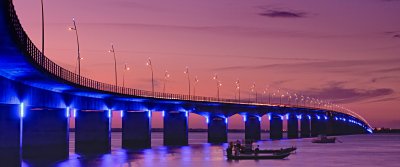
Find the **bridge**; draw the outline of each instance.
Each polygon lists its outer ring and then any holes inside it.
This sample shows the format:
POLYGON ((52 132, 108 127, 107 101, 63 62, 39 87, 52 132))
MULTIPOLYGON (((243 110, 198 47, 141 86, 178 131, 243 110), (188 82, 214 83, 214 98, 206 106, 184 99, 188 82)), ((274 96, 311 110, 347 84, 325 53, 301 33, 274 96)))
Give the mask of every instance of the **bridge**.
POLYGON ((188 113, 194 113, 205 117, 208 125, 208 143, 222 143, 227 142, 227 126, 229 117, 236 114, 242 115, 245 123, 245 139, 261 140, 261 117, 268 116, 270 123, 270 139, 283 139, 283 121, 287 120, 287 127, 288 138, 303 138, 315 136, 320 134, 337 135, 372 133, 371 128, 363 118, 354 113, 342 110, 333 106, 320 106, 290 105, 258 103, 247 101, 156 92, 127 88, 103 83, 80 76, 59 66, 46 57, 31 41, 22 27, 11 0, 3 0, 0 5, 0 142, 0 162, 8 162, 15 165, 20 165, 21 158, 54 157, 61 160, 69 157, 69 119, 75 119, 75 151, 80 154, 93 153, 109 153, 111 148, 110 142, 111 122, 112 111, 121 110, 122 124, 122 147, 128 149, 147 148, 151 147, 151 122, 152 112, 162 112, 164 122, 163 143, 167 146, 177 146, 188 145, 188 113))

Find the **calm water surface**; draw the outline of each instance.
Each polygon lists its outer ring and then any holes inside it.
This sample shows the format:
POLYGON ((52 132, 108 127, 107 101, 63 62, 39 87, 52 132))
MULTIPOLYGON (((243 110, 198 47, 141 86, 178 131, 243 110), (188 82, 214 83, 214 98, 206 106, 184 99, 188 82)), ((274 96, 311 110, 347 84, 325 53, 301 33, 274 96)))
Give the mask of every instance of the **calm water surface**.
MULTIPOLYGON (((377 166, 400 167, 400 134, 381 134, 361 135, 341 136, 337 138, 343 143, 327 144, 313 144, 310 139, 281 140, 277 141, 261 141, 257 143, 261 149, 266 148, 276 148, 294 146, 299 147, 296 153, 283 160, 253 160, 227 161, 223 151, 228 145, 215 145, 205 144, 207 140, 207 133, 189 133, 189 146, 179 147, 166 147, 162 146, 162 133, 152 133, 152 149, 148 149, 131 152, 121 149, 121 133, 112 133, 112 153, 96 156, 81 156, 74 153, 74 133, 70 133, 70 159, 50 165, 52 166, 69 167, 94 166, 107 167, 111 166, 122 167, 172 167, 189 166, 193 167, 208 166, 236 166, 240 167, 259 166, 330 166, 334 167, 339 166, 377 166)), ((244 133, 229 133, 228 137, 230 141, 244 138, 244 133)), ((44 166, 43 164, 27 163, 23 166, 44 166)), ((262 138, 267 138, 265 133, 262 138)))

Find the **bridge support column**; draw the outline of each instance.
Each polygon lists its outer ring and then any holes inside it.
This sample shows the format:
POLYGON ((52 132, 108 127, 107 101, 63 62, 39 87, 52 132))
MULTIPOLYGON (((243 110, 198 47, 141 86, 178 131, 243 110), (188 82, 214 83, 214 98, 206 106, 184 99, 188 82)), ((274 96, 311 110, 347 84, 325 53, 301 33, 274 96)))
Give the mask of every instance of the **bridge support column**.
POLYGON ((275 114, 270 114, 270 139, 275 140, 284 138, 283 137, 283 133, 282 131, 283 127, 283 123, 282 116, 275 114))
POLYGON ((164 123, 164 135, 163 137, 164 141, 164 145, 169 146, 181 146, 188 145, 188 112, 184 112, 172 111, 169 112, 165 111, 164 113, 163 111, 164 123))
POLYGON ((110 135, 111 127, 111 111, 88 111, 78 110, 76 111, 75 126, 75 147, 76 153, 89 154, 94 154, 109 153, 111 149, 111 139, 110 135))
POLYGON ((289 113, 287 122, 288 128, 288 137, 289 139, 298 138, 298 119, 296 115, 294 114, 290 114, 289 113))
POLYGON ((310 117, 306 115, 302 115, 300 119, 301 131, 300 129, 301 133, 301 138, 306 138, 310 137, 310 117))
POLYGON ((67 109, 57 109, 35 108, 27 107, 25 111, 23 123, 23 144, 22 149, 23 159, 29 160, 32 159, 58 160, 67 159, 69 155, 69 114, 67 114, 67 109))
POLYGON ((0 105, 0 160, 0 164, 6 166, 21 166, 21 149, 22 121, 20 117, 20 105, 16 104, 17 105, 0 105))
POLYGON ((208 142, 213 144, 226 143, 227 141, 227 118, 224 118, 216 116, 210 116, 207 118, 208 126, 208 142))
POLYGON ((315 115, 317 116, 313 116, 311 120, 311 136, 314 137, 320 135, 326 135, 327 133, 326 128, 327 130, 327 122, 328 120, 323 116, 319 116, 315 115))
POLYGON ((151 111, 145 112, 131 112, 123 111, 122 118, 122 147, 126 149, 148 148, 152 147, 151 146, 151 111))
POLYGON ((261 129, 260 125, 261 117, 255 116, 244 116, 245 120, 245 139, 248 140, 252 140, 256 141, 261 139, 261 129))

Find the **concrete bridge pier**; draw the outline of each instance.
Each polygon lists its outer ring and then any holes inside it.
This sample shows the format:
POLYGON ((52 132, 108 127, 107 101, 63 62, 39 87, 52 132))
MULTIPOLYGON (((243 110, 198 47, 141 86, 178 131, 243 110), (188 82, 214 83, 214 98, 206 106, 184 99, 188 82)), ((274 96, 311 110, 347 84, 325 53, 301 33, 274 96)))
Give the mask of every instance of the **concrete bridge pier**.
POLYGON ((121 111, 123 112, 121 116, 122 116, 122 148, 128 149, 149 148, 151 147, 151 111, 135 112, 121 111))
POLYGON ((275 140, 282 139, 283 137, 283 130, 282 132, 283 126, 283 116, 276 114, 272 113, 271 112, 269 116, 270 122, 270 139, 275 140))
POLYGON ((102 110, 92 111, 76 110, 72 113, 75 117, 75 152, 83 154, 94 154, 109 153, 111 150, 111 114, 112 114, 110 110, 105 110, 107 111, 102 110))
POLYGON ((227 141, 227 118, 223 118, 225 117, 211 115, 207 117, 208 129, 208 142, 213 144, 226 143, 227 141))
POLYGON ((172 111, 163 111, 164 123, 164 133, 163 137, 164 141, 164 145, 169 146, 183 146, 188 145, 188 112, 172 111))
POLYGON ((258 116, 244 115, 245 127, 245 139, 248 140, 252 140, 257 141, 261 139, 261 128, 260 124, 261 120, 261 117, 258 116))
POLYGON ((0 159, 1 165, 8 166, 21 166, 21 150, 22 120, 20 116, 20 106, 22 105, 16 104, 11 105, 0 105, 0 159))
POLYGON ((290 139, 297 138, 299 137, 298 132, 299 134, 298 129, 298 119, 296 115, 294 114, 289 114, 288 117, 287 122, 288 130, 287 134, 288 132, 288 138, 290 139))
POLYGON ((58 160, 67 159, 69 155, 69 116, 68 109, 54 109, 42 108, 26 107, 24 113, 23 124, 22 155, 24 160, 28 160, 43 159, 44 156, 48 160, 58 160))
POLYGON ((310 125, 310 121, 311 121, 309 116, 307 115, 301 115, 300 120, 300 137, 302 138, 306 138, 310 137, 310 131, 311 133, 310 125))
POLYGON ((316 115, 312 117, 311 122, 311 136, 314 137, 318 136, 319 135, 327 135, 327 128, 328 118, 326 116, 316 115))

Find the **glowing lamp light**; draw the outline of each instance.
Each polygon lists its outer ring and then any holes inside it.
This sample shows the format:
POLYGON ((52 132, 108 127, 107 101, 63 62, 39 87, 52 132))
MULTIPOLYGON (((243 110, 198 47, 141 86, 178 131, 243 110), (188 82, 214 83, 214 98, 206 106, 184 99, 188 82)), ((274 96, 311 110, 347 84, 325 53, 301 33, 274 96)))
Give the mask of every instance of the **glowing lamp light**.
POLYGON ((268 114, 268 119, 271 120, 271 116, 272 115, 268 114))
POLYGON ((165 111, 162 111, 162 117, 165 117, 165 111))
POLYGON ((112 117, 112 113, 110 109, 108 111, 108 118, 111 118, 112 117))
POLYGON ((24 118, 25 115, 24 110, 24 103, 20 103, 20 109, 19 114, 20 118, 24 118))
POLYGON ((70 108, 68 106, 66 109, 66 118, 69 118, 70 116, 70 108))
POLYGON ((283 120, 283 116, 281 115, 279 115, 281 120, 283 120))
POLYGON ((286 114, 286 119, 289 120, 289 114, 286 114))
POLYGON ((302 115, 297 115, 297 119, 301 119, 300 120, 302 119, 302 115))
POLYGON ((262 119, 259 115, 258 118, 258 119, 260 123, 262 119))
POLYGON ((316 115, 316 117, 319 121, 320 117, 320 116, 316 115))
POLYGON ((324 119, 327 120, 329 118, 326 116, 324 116, 324 119))
POLYGON ((247 116, 245 114, 243 117, 243 121, 246 122, 247 120, 247 116))
POLYGON ((308 114, 307 116, 310 121, 311 117, 310 114, 309 116, 308 114))
POLYGON ((124 111, 123 110, 119 111, 121 112, 120 115, 122 119, 124 115, 124 111))
POLYGON ((76 118, 77 116, 77 110, 75 108, 73 111, 73 117, 76 118))
POLYGON ((187 118, 189 114, 188 115, 188 111, 185 111, 185 114, 186 118, 187 118))
POLYGON ((209 117, 207 115, 206 119, 206 123, 209 124, 209 117))
POLYGON ((228 124, 228 120, 229 119, 225 118, 225 123, 228 124))
POLYGON ((151 118, 151 114, 152 114, 150 110, 148 112, 148 118, 151 118))

